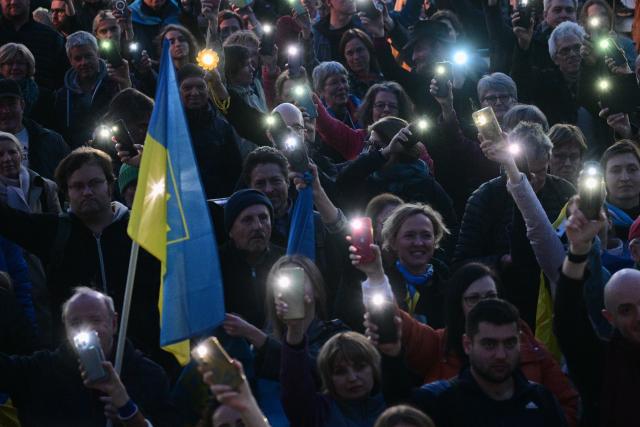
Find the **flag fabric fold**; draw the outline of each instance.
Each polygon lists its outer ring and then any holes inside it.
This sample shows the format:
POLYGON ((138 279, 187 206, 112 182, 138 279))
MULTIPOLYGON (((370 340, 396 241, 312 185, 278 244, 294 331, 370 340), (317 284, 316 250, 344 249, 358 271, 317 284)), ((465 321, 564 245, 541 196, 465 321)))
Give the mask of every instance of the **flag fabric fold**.
POLYGON ((315 261, 315 232, 313 206, 313 190, 311 185, 313 178, 310 172, 305 172, 304 177, 307 186, 299 191, 293 208, 286 254, 289 255, 302 255, 314 261, 315 261))
POLYGON ((182 343, 171 350, 183 364, 189 359, 187 339, 213 330, 224 319, 224 308, 221 273, 219 264, 216 241, 199 175, 186 120, 179 94, 175 70, 168 51, 168 42, 164 40, 155 103, 146 137, 135 198, 128 227, 128 235, 162 262, 162 285, 159 304, 161 316, 161 346, 182 343))

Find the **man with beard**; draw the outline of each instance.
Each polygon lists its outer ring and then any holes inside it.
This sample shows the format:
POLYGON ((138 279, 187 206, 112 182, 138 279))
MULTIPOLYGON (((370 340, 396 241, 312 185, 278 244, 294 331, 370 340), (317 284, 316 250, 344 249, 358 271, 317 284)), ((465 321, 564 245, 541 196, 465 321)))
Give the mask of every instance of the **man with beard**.
POLYGON ((54 27, 62 36, 66 37, 74 32, 82 29, 78 20, 73 2, 72 0, 52 0, 50 9, 51 21, 54 27))
POLYGON ((412 398, 414 404, 431 416, 438 427, 461 426, 477 427, 510 426, 532 427, 537 426, 566 426, 567 422, 555 398, 544 386, 528 381, 519 368, 520 349, 518 324, 519 314, 516 308, 507 302, 499 299, 488 299, 479 302, 467 315, 463 346, 469 360, 469 366, 463 368, 457 378, 434 382, 414 391, 412 398))
POLYGON ((270 200, 262 192, 252 189, 245 189, 234 193, 227 201, 224 208, 224 224, 230 240, 220 248, 219 256, 224 286, 225 312, 237 314, 251 324, 261 329, 265 326, 265 299, 268 273, 275 262, 284 253, 283 249, 270 243, 274 209, 270 200))

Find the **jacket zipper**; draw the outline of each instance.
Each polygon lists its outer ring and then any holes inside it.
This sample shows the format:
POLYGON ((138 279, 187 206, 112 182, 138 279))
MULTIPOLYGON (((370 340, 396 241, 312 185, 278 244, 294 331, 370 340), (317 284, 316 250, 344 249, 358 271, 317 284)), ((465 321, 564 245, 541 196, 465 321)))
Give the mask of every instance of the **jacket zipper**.
POLYGON ((101 239, 100 235, 96 235, 95 238, 96 240, 98 253, 99 261, 100 272, 102 284, 102 288, 104 293, 107 294, 107 290, 106 271, 105 273, 103 254, 101 246, 101 239))

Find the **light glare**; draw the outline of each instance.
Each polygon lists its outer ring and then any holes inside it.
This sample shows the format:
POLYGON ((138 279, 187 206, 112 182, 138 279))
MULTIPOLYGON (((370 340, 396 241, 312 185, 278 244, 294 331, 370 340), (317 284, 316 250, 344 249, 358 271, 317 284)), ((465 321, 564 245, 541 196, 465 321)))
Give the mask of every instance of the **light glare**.
POLYGON ((288 288, 291 284, 291 281, 289 277, 285 276, 281 276, 278 280, 278 286, 283 289, 284 289, 288 288))
POLYGON ((598 81, 598 88, 602 91, 606 91, 610 88, 610 84, 609 80, 605 79, 602 79, 598 81))
POLYGON ((383 295, 379 293, 373 295, 372 300, 371 300, 374 306, 379 307, 383 305, 385 301, 385 299, 383 295))
POLYGON ((519 144, 515 143, 510 143, 507 148, 510 154, 515 156, 519 154, 521 152, 521 148, 519 144))
POLYGON ((352 229, 352 230, 356 231, 360 230, 363 226, 362 221, 359 219, 353 219, 350 224, 352 229))
POLYGON ((262 28, 263 28, 263 30, 264 34, 268 35, 272 33, 273 29, 273 27, 269 24, 264 24, 262 28))
POLYGON ((587 177, 584 182, 586 189, 591 190, 595 190, 598 186, 598 181, 596 178, 592 177, 587 177))
POLYGON ((205 345, 200 344, 196 349, 196 352, 199 358, 204 359, 208 354, 208 350, 205 345))
POLYGON ((297 143, 296 139, 292 137, 288 137, 285 141, 285 146, 286 144, 287 149, 292 150, 296 148, 297 143))
POLYGON ((131 44, 130 42, 129 49, 130 51, 134 52, 138 51, 139 47, 139 44, 136 42, 132 42, 131 44))
POLYGON ((467 63, 468 59, 468 55, 467 52, 463 51, 457 51, 454 55, 453 59, 455 63, 459 65, 463 65, 467 63))
POLYGON ((294 56, 298 55, 299 51, 298 47, 296 46, 289 46, 287 50, 288 55, 290 56, 294 56))

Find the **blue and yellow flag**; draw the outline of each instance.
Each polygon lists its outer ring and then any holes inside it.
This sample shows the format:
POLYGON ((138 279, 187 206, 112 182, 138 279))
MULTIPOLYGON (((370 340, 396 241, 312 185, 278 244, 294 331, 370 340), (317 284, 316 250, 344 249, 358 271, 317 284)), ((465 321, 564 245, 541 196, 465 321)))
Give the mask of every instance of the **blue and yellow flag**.
POLYGON ((188 338, 206 333, 221 323, 224 317, 224 308, 222 282, 215 237, 199 175, 187 125, 179 94, 175 71, 168 50, 168 42, 164 41, 163 50, 154 107, 146 137, 135 198, 128 227, 128 233, 133 240, 162 262, 162 285, 159 304, 161 316, 161 345, 176 355, 181 363, 187 363, 189 358, 188 338))

